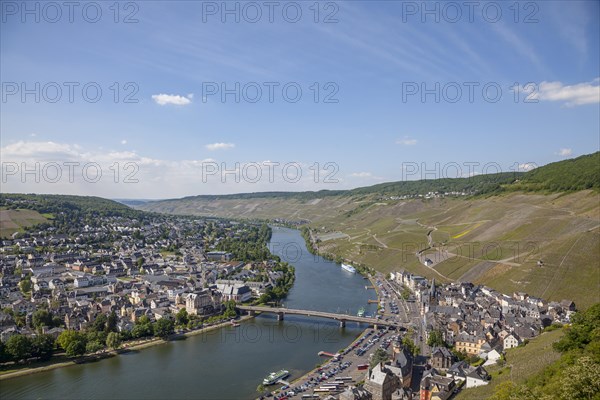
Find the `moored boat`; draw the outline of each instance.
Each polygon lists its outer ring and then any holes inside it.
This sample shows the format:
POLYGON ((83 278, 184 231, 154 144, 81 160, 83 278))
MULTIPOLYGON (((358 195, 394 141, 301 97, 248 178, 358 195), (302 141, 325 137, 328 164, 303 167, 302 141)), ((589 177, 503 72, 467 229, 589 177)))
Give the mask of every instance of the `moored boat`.
POLYGON ((266 377, 263 380, 263 385, 271 385, 279 381, 280 380, 285 378, 290 375, 289 371, 285 370, 279 370, 281 371, 271 373, 266 377))

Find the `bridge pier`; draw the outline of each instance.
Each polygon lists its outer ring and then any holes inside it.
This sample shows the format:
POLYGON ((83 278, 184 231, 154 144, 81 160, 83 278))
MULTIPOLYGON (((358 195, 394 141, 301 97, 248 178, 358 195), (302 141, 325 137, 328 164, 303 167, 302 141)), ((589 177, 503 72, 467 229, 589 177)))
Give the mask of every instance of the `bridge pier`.
POLYGON ((277 320, 279 321, 283 321, 284 317, 284 313, 282 312, 278 312, 277 315, 277 320))
POLYGON ((257 315, 255 314, 257 313, 253 310, 249 310, 248 313, 248 315, 253 316, 257 315))
POLYGON ((345 328, 346 324, 346 320, 342 319, 341 320, 340 318, 339 323, 340 328, 345 328))
POLYGON ((378 329, 378 328, 377 324, 374 324, 374 330, 377 331, 378 329))

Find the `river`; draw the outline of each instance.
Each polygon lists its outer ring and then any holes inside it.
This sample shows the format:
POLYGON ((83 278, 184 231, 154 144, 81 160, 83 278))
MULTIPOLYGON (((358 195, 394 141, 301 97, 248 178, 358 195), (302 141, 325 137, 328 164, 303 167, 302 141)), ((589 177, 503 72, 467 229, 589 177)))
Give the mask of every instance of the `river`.
MULTIPOLYGON (((348 345, 365 327, 348 322, 345 329, 340 329, 336 321, 298 316, 286 316, 284 321, 277 321, 273 315, 262 315, 241 324, 239 328, 227 327, 217 330, 91 363, 52 370, 0 382, 1 399, 251 399, 256 397, 256 388, 268 372, 286 369, 291 372, 290 381, 309 371, 323 360, 317 355, 320 350, 334 352, 348 345)), ((309 253, 298 230, 274 227, 270 247, 273 253, 296 267, 296 281, 284 302, 284 307, 355 314, 360 307, 365 307, 367 314, 374 315, 377 304, 368 304, 368 299, 376 299, 375 291, 364 289, 370 283, 357 274, 351 274, 341 269, 339 265, 309 253)))

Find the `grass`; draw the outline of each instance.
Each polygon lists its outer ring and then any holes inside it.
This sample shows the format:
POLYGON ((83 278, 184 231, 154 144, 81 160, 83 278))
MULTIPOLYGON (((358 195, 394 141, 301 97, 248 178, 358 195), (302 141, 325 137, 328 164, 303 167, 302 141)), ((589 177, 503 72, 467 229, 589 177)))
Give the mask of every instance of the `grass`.
POLYGON ((495 366, 485 367, 487 371, 491 374, 492 379, 488 385, 475 388, 464 389, 454 398, 457 400, 478 400, 490 397, 493 393, 496 386, 503 382, 511 380, 517 383, 524 383, 560 357, 560 353, 553 350, 552 343, 559 340, 563 333, 562 329, 544 333, 533 339, 525 346, 507 350, 505 366, 495 366))
POLYGON ((25 209, 0 209, 0 238, 9 238, 14 232, 22 232, 25 228, 48 221, 49 217, 48 215, 42 215, 36 211, 25 209))

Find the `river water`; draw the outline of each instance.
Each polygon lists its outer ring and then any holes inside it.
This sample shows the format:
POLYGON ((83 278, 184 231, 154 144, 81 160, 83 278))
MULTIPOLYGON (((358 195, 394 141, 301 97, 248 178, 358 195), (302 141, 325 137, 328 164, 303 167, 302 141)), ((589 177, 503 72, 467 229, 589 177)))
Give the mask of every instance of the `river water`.
MULTIPOLYGON (((292 380, 306 373, 323 360, 317 354, 320 350, 334 352, 348 345, 365 327, 349 321, 344 329, 340 329, 336 321, 298 316, 286 316, 284 321, 277 321, 273 315, 262 315, 241 324, 238 328, 228 327, 91 363, 53 370, 0 382, 0 399, 11 399, 251 399, 256 397, 256 388, 268 373, 282 369, 290 370, 292 380)), ((364 289, 370 283, 357 274, 351 274, 341 269, 340 265, 309 253, 298 230, 274 227, 270 245, 271 251, 296 267, 296 281, 284 302, 284 307, 354 314, 363 306, 367 314, 374 315, 377 304, 368 304, 368 299, 376 299, 375 291, 364 289)))

